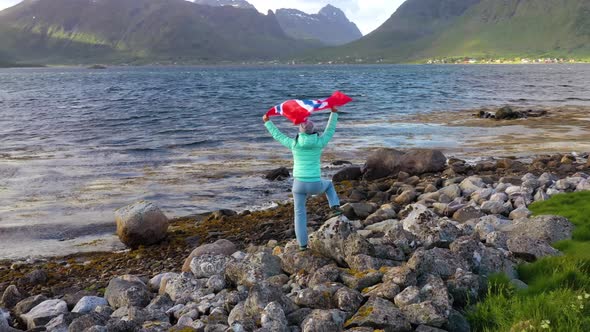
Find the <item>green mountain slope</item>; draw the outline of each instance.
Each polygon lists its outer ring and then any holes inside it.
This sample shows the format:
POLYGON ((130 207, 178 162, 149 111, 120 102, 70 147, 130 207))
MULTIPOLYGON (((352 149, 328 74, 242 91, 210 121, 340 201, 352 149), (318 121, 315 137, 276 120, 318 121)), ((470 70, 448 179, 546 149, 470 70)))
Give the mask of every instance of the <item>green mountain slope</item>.
POLYGON ((422 62, 429 58, 464 57, 512 58, 517 57, 547 57, 590 58, 590 1, 585 0, 407 0, 380 28, 356 42, 340 47, 309 54, 307 60, 334 60, 348 62, 356 61, 371 62, 381 61, 388 62, 422 62))
POLYGON ((118 62, 144 63, 156 61, 170 63, 176 62, 189 63, 253 60, 269 60, 291 55, 314 45, 294 40, 284 34, 274 15, 263 15, 252 9, 198 5, 184 0, 110 0, 90 1, 68 0, 26 0, 22 3, 0 12, 0 54, 6 61, 19 62, 67 63, 118 62))

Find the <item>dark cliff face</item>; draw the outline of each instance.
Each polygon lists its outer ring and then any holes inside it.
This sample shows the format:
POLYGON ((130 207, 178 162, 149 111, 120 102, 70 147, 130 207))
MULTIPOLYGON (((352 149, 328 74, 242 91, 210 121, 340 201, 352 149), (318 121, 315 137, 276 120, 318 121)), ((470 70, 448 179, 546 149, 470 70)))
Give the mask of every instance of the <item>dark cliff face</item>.
POLYGON ((157 58, 172 61, 185 59, 206 61, 221 60, 270 59, 309 47, 306 43, 295 41, 285 34, 274 16, 261 15, 258 11, 228 6, 216 7, 196 4, 183 0, 105 0, 95 1, 65 0, 28 0, 15 7, 0 12, 0 50, 26 59, 36 56, 40 58, 63 57, 81 61, 88 57, 110 57, 123 60, 140 58, 153 59, 157 58))
POLYGON ((289 36, 299 39, 313 39, 318 40, 327 45, 342 45, 361 38, 362 34, 358 28, 354 23, 349 21, 343 11, 333 6, 329 5, 320 10, 318 14, 308 14, 295 9, 281 9, 277 10, 276 16, 282 28, 289 36))

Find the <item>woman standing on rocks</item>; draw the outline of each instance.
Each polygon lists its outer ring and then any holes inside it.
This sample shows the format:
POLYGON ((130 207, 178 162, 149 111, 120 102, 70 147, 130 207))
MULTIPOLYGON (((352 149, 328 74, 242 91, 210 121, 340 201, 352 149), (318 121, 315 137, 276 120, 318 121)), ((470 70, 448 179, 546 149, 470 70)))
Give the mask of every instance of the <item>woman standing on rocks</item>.
POLYGON ((292 151, 294 163, 293 170, 294 181, 292 190, 294 199, 295 233, 301 250, 307 250, 308 238, 307 227, 306 203, 308 195, 314 195, 325 193, 334 216, 342 214, 339 200, 332 181, 321 179, 321 157, 323 150, 332 138, 335 132, 338 119, 337 108, 332 108, 328 123, 322 135, 317 132, 311 119, 299 125, 299 134, 293 139, 282 133, 272 122, 266 114, 263 118, 265 126, 275 140, 292 151))

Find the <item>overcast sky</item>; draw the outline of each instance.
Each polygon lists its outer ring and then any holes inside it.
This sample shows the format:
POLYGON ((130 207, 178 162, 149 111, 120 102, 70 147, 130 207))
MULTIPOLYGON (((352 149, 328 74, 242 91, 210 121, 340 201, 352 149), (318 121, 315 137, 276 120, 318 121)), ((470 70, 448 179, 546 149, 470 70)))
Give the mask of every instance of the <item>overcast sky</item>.
MULTIPOLYGON (((294 8, 311 14, 316 13, 325 5, 331 4, 342 9, 351 21, 355 22, 364 35, 375 29, 388 19, 404 0, 283 0, 279 1, 275 0, 247 0, 251 3, 260 11, 265 14, 270 9, 275 10, 279 8, 294 8)), ((22 0, 0 0, 0 9, 6 8, 20 2, 22 0)))

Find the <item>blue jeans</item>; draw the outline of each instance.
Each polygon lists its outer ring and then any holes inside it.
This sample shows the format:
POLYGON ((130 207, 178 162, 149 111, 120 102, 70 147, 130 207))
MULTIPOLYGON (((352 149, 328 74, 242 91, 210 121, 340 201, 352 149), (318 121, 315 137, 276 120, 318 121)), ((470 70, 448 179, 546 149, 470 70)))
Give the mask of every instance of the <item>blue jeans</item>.
POLYGON ((340 202, 332 182, 327 180, 321 180, 317 182, 303 182, 295 179, 293 185, 292 191, 294 199, 294 215, 295 231, 298 242, 300 246, 307 246, 308 241, 307 226, 306 203, 308 195, 315 195, 325 193, 327 197, 330 207, 339 206, 340 202))

